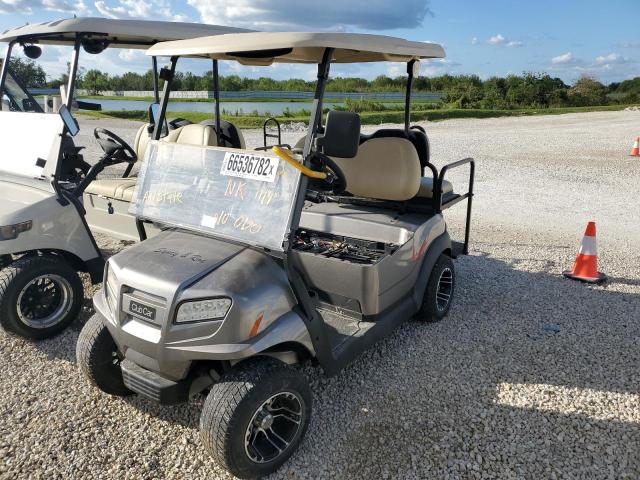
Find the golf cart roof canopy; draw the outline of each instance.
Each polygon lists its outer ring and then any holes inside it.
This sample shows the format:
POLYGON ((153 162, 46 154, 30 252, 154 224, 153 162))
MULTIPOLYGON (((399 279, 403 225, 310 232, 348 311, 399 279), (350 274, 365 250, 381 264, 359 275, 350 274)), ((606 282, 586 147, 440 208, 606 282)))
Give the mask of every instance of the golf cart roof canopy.
POLYGON ((302 63, 319 64, 322 60, 325 49, 330 48, 334 49, 332 62, 339 63, 377 62, 382 61, 404 62, 429 58, 442 58, 446 55, 441 45, 433 43, 409 41, 394 37, 365 34, 315 32, 255 32, 253 33, 236 33, 160 43, 147 50, 147 55, 160 56, 177 56, 200 57, 224 60, 234 60, 246 65, 269 65, 273 63, 302 63))
POLYGON ((108 40, 109 44, 120 48, 145 49, 150 45, 160 42, 181 39, 241 32, 247 32, 251 30, 221 26, 192 23, 110 19, 86 17, 59 20, 35 24, 29 24, 4 31, 0 35, 0 42, 18 42, 61 45, 73 44, 78 34, 91 38, 108 40))

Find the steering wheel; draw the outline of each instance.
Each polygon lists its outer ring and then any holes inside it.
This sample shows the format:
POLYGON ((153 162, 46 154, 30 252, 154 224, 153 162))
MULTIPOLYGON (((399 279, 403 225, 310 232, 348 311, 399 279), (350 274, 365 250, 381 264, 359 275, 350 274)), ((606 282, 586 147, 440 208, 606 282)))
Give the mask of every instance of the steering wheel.
POLYGON ((424 134, 426 134, 425 128, 419 125, 414 125, 409 128, 412 130, 416 130, 422 132, 424 134))
POLYGON ((322 191, 331 192, 336 195, 339 195, 345 192, 347 185, 346 178, 342 170, 333 159, 321 153, 317 152, 313 154, 311 161, 311 165, 314 170, 326 173, 326 177, 324 179, 314 178, 310 178, 309 182, 311 186, 322 191))
POLYGON ((137 160, 137 155, 131 146, 115 134, 103 128, 94 128, 94 137, 105 153, 105 157, 102 160, 104 164, 111 165, 124 162, 134 164, 137 160))

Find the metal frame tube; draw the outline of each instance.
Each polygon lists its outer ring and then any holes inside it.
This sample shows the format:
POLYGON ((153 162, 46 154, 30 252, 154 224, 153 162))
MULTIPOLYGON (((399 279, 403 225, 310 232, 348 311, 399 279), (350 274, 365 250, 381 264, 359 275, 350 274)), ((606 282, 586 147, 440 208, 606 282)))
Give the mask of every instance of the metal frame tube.
POLYGON ((214 103, 215 125, 216 137, 217 145, 221 146, 222 135, 221 130, 220 107, 220 98, 219 75, 218 60, 214 58, 212 66, 213 85, 214 93, 214 103))
POLYGON ((417 60, 412 60, 407 63, 407 72, 408 76, 407 80, 405 100, 405 133, 409 134, 408 133, 410 129, 410 118, 412 102, 412 91, 414 79, 414 66, 417 60))
POLYGON ((6 47, 4 59, 2 63, 2 67, 0 71, 0 112, 3 107, 1 99, 2 99, 2 92, 4 91, 4 87, 9 67, 10 60, 13 47, 15 43, 14 41, 8 43, 7 47, 6 47))
POLYGON ((70 67, 68 83, 67 90, 67 100, 66 105, 70 112, 72 108, 73 98, 75 91, 75 86, 77 73, 79 53, 80 53, 81 40, 79 36, 77 36, 74 45, 74 50, 70 67))
POLYGON ((170 94, 176 68, 178 57, 171 57, 170 70, 170 74, 168 79, 166 79, 163 88, 163 92, 160 105, 160 112, 158 120, 155 125, 152 140, 159 140, 162 133, 162 126, 163 126, 168 104, 170 94))
POLYGON ((309 129, 305 142, 303 152, 303 156, 305 163, 311 151, 312 143, 322 123, 322 116, 323 100, 326 86, 329 75, 331 60, 334 48, 327 48, 324 53, 322 61, 318 66, 317 82, 314 95, 314 99, 311 111, 309 129))
POLYGON ((157 57, 153 56, 152 59, 152 77, 155 103, 160 103, 159 89, 158 70, 157 61, 157 57))

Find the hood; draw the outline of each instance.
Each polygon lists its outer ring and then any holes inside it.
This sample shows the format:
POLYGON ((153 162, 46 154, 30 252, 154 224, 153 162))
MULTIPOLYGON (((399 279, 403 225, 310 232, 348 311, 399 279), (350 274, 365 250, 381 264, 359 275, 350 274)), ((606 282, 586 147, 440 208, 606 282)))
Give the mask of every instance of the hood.
POLYGON ((154 237, 124 250, 111 258, 109 262, 118 279, 119 283, 128 287, 162 297, 169 302, 176 292, 191 285, 245 249, 246 247, 225 242, 193 233, 174 230, 165 230, 154 237))
POLYGON ((25 179, 24 183, 17 183, 2 179, 0 183, 0 225, 10 225, 24 221, 33 220, 33 216, 38 209, 38 204, 48 200, 55 195, 49 183, 36 180, 25 179))

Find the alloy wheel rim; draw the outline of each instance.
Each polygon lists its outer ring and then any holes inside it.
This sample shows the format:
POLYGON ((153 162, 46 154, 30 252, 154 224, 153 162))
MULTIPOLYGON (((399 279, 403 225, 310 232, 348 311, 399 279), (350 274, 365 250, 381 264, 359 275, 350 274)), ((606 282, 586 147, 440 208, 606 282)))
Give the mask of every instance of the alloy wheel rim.
POLYGON ((275 460, 288 451, 301 430, 303 423, 303 402, 297 394, 288 391, 284 391, 270 397, 257 409, 250 421, 245 434, 245 451, 249 459, 255 463, 267 463, 275 460))
POLYGON ((453 287, 453 271, 447 267, 443 269, 440 275, 436 291, 436 306, 439 312, 444 312, 450 303, 453 287))
POLYGON ((33 279, 22 288, 17 299, 17 311, 18 317, 22 323, 31 328, 43 329, 53 326, 66 316, 71 309, 73 301, 73 290, 67 279, 55 274, 43 274, 33 279))

